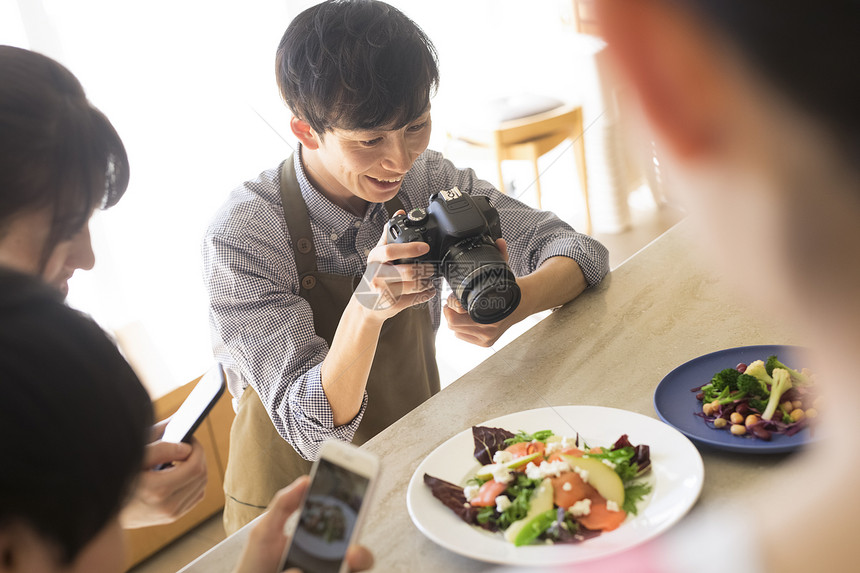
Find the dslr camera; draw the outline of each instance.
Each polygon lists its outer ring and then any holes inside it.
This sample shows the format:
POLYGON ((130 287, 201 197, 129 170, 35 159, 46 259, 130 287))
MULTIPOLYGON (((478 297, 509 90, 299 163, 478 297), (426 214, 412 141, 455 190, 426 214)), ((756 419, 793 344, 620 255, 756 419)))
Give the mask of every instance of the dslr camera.
POLYGON ((502 236, 498 212, 484 196, 472 196, 455 188, 432 194, 427 208, 416 208, 405 214, 395 215, 389 222, 387 233, 388 243, 427 242, 430 246, 429 253, 414 259, 400 259, 394 263, 432 263, 435 267, 435 276, 444 276, 459 301, 475 322, 483 324, 496 323, 511 314, 520 302, 521 292, 513 274, 494 242, 502 236))

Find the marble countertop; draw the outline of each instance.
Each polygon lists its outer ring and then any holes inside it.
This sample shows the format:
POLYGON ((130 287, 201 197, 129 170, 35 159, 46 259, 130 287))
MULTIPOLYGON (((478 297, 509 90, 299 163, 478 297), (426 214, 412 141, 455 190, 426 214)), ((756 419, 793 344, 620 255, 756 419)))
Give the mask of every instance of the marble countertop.
MULTIPOLYGON (((697 264, 689 223, 680 223, 621 266, 599 285, 552 314, 363 446, 381 457, 383 468, 360 540, 376 555, 375 571, 395 572, 486 571, 497 566, 465 558, 434 544, 414 526, 406 509, 407 485, 418 464, 434 449, 456 433, 488 419, 518 411, 549 406, 581 404, 620 408, 657 418, 652 403, 654 388, 676 366, 703 354, 730 347, 758 344, 802 344, 777 324, 755 318, 749 307, 740 302, 728 285, 697 264)), ((702 494, 691 515, 718 504, 732 495, 733 483, 740 479, 759 480, 765 469, 785 463, 789 455, 747 455, 702 449, 706 476, 702 494)), ((228 572, 247 536, 247 526, 193 563, 185 571, 228 572)))

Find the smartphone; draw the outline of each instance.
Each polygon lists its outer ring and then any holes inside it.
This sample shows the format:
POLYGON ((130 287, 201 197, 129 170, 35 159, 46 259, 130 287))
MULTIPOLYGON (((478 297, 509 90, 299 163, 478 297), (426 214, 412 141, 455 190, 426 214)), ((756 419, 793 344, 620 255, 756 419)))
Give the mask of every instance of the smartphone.
POLYGON ((173 443, 190 442, 191 437, 222 395, 226 387, 226 380, 222 365, 218 363, 205 373, 179 408, 170 419, 160 440, 173 443))
POLYGON ((291 542, 285 552, 281 570, 296 567, 307 573, 340 573, 349 571, 345 558, 346 549, 356 537, 375 484, 379 469, 379 461, 375 455, 346 442, 330 440, 322 444, 319 459, 313 464, 310 476, 311 481, 301 506, 291 542))

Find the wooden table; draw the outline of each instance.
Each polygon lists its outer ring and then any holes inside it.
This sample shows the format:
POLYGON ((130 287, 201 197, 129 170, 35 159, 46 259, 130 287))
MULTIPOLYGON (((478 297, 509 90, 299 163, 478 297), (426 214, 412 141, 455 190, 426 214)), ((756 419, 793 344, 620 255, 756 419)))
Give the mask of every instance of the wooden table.
MULTIPOLYGON (((363 446, 381 457, 383 469, 361 541, 374 552, 377 572, 487 571, 497 566, 457 555, 429 541, 411 522, 405 500, 408 483, 416 467, 436 447, 461 430, 495 417, 518 411, 554 405, 582 404, 621 408, 656 418, 652 403, 653 390, 662 378, 677 365, 706 353, 729 347, 757 344, 803 344, 799 337, 759 316, 739 302, 729 286, 699 266, 690 225, 682 222, 614 271, 603 283, 554 313, 363 446)), ((785 463, 788 455, 740 455, 702 449, 705 468, 705 488, 691 515, 730 499, 739 480, 759 481, 771 468, 785 463)), ((247 535, 247 528, 236 533, 188 567, 186 571, 229 572, 247 535)))

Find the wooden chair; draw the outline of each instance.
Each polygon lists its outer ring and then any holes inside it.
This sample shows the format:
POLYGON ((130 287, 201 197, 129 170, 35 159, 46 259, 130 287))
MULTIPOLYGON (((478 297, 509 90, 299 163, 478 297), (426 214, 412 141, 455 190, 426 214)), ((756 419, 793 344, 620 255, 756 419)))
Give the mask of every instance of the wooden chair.
POLYGON ((556 147, 567 139, 571 140, 583 198, 586 218, 586 233, 590 234, 592 229, 588 193, 583 131, 583 119, 581 106, 563 105, 550 110, 523 117, 503 121, 494 126, 478 129, 469 129, 458 134, 448 133, 449 138, 464 142, 470 145, 491 149, 494 154, 497 166, 499 181, 499 190, 505 193, 502 163, 506 160, 529 160, 533 166, 538 209, 541 208, 541 190, 538 158, 556 147))

